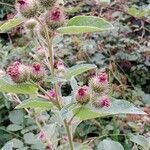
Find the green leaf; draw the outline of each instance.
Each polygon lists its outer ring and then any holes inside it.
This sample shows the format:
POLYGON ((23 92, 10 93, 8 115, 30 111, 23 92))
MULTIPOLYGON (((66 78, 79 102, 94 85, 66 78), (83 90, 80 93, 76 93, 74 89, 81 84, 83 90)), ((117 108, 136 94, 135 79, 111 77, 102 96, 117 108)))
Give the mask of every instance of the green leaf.
POLYGON ((14 93, 19 94, 36 94, 38 92, 38 88, 34 85, 29 83, 17 84, 11 82, 6 79, 2 78, 0 78, 0 92, 14 93))
POLYGON ((53 104, 51 102, 39 100, 25 100, 27 101, 23 101, 21 105, 20 103, 16 108, 16 109, 29 108, 40 108, 49 109, 50 110, 52 108, 53 104))
POLYGON ((150 139, 148 139, 145 137, 141 135, 136 135, 130 134, 130 136, 129 136, 131 141, 143 147, 144 149, 145 150, 149 150, 150 148, 150 139))
POLYGON ((14 124, 21 125, 19 124, 23 124, 24 120, 25 113, 21 110, 14 110, 9 113, 9 117, 10 121, 14 124))
POLYGON ((40 141, 36 138, 35 134, 34 134, 30 132, 25 134, 24 133, 24 137, 23 135, 25 142, 25 143, 30 144, 36 144, 38 142, 36 141, 40 141))
POLYGON ((78 84, 75 78, 73 76, 70 81, 70 84, 73 91, 73 94, 78 88, 78 84))
POLYGON ((110 0, 99 0, 100 4, 106 5, 110 4, 110 0))
MULTIPOLYGON (((74 145, 74 149, 77 150, 92 150, 92 148, 86 144, 83 144, 75 142, 73 143, 74 145)), ((69 147, 69 143, 64 143, 66 144, 61 144, 58 148, 58 150, 67 150, 71 147, 69 147)))
POLYGON ((130 7, 130 9, 129 7, 127 12, 129 12, 127 13, 133 16, 138 18, 145 17, 149 15, 150 15, 150 10, 139 10, 134 7, 130 7))
POLYGON ((107 139, 104 140, 98 144, 98 148, 96 149, 101 150, 124 150, 123 146, 118 142, 107 139))
POLYGON ((23 23, 23 20, 20 18, 14 18, 12 19, 11 19, 2 25, 0 27, 0 32, 4 32, 10 30, 15 27, 23 23))
POLYGON ((83 106, 77 108, 73 110, 73 113, 76 114, 76 118, 77 117, 81 120, 86 120, 94 118, 102 117, 110 115, 125 114, 146 114, 146 113, 139 109, 134 106, 134 105, 127 101, 123 100, 117 100, 113 101, 110 107, 106 108, 96 108, 90 105, 91 104, 83 106), (80 112, 79 110, 80 108, 80 112))
POLYGON ((113 28, 112 24, 107 21, 104 19, 99 17, 91 16, 86 16, 80 15, 82 16, 78 16, 71 18, 68 22, 68 23, 66 27, 61 27, 58 29, 58 33, 59 32, 63 34, 74 34, 78 33, 95 32, 105 31, 108 30, 113 29, 113 28))
POLYGON ((81 74, 89 70, 94 69, 97 67, 96 65, 92 64, 78 64, 80 65, 76 65, 68 69, 68 70, 65 75, 66 80, 70 80, 71 78, 81 74))
POLYGON ((9 142, 5 144, 4 147, 3 146, 0 150, 13 150, 13 142, 9 142))
POLYGON ((23 127, 16 124, 10 124, 7 128, 8 131, 18 131, 22 129, 23 127))
POLYGON ((13 142, 13 147, 16 148, 23 148, 23 142, 15 138, 10 141, 13 142))

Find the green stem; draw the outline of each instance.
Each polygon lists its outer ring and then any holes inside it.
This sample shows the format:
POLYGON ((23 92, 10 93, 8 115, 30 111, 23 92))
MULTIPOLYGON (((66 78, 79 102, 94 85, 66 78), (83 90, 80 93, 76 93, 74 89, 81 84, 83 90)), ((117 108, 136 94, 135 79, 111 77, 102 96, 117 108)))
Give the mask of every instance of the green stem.
POLYGON ((66 119, 64 119, 64 123, 68 136, 70 148, 70 150, 74 150, 73 140, 71 130, 66 119))
POLYGON ((14 8, 14 6, 10 4, 4 2, 0 2, 0 5, 2 5, 14 8))
MULTIPOLYGON (((53 39, 52 37, 50 38, 47 26, 46 25, 42 25, 41 21, 37 18, 35 18, 39 21, 42 26, 44 30, 46 38, 49 51, 50 62, 51 70, 52 77, 56 76, 55 75, 54 68, 54 62, 53 47, 53 39)), ((74 148, 72 134, 71 130, 68 123, 66 119, 62 120, 64 121, 64 126, 65 126, 69 141, 70 149, 70 150, 74 150, 74 148)), ((54 86, 56 94, 57 104, 58 109, 60 110, 62 109, 61 100, 60 88, 57 82, 56 82, 54 86)))

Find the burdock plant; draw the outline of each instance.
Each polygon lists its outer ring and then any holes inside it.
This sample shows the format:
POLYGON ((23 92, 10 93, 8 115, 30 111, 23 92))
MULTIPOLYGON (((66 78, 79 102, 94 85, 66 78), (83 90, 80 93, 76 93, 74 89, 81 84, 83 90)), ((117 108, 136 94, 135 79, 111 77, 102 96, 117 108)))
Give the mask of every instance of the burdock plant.
POLYGON ((15 62, 9 66, 6 73, 7 73, 14 83, 5 81, 8 79, 3 77, 0 78, 0 91, 10 93, 18 94, 28 94, 29 99, 22 102, 18 96, 17 101, 19 104, 16 109, 24 108, 30 116, 34 118, 40 130, 39 139, 45 143, 48 149, 57 149, 51 141, 44 130, 44 125, 49 122, 45 121, 41 124, 41 119, 38 118, 42 111, 37 111, 38 108, 46 111, 51 109, 54 114, 59 112, 61 119, 66 130, 69 149, 74 150, 73 133, 72 129, 76 121, 76 126, 84 120, 92 119, 103 116, 119 114, 144 114, 144 112, 134 106, 130 103, 124 100, 116 100, 112 95, 111 84, 109 80, 108 73, 104 71, 100 71, 94 64, 78 64, 70 68, 66 67, 65 62, 56 56, 52 41, 60 34, 76 34, 97 32, 98 33, 102 31, 112 30, 113 26, 108 22, 105 19, 93 16, 78 16, 74 17, 69 20, 66 20, 65 9, 62 5, 60 6, 53 0, 18 0, 16 6, 19 18, 12 20, 5 27, 5 23, 1 28, 1 30, 5 30, 10 29, 9 24, 13 21, 17 26, 23 22, 31 29, 34 34, 34 39, 40 43, 33 41, 35 45, 33 57, 36 61, 32 64, 25 64, 22 62, 15 62), (92 69, 97 73, 89 80, 89 84, 79 86, 78 80, 78 75, 79 75, 92 69), (72 93, 66 97, 62 94, 61 88, 66 82, 71 84, 72 89, 72 93), (34 109, 37 113, 32 113, 34 109), (48 89, 46 85, 49 85, 48 89), (34 94, 34 100, 32 99, 34 94))

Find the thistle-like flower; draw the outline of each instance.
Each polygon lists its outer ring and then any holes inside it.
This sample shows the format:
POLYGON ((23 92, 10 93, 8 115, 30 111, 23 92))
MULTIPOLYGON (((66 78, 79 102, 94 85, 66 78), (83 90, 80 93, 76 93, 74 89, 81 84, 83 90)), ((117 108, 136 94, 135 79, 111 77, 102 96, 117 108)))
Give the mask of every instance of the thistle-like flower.
POLYGON ((42 7, 47 9, 48 8, 52 8, 55 4, 56 0, 39 0, 39 2, 42 6, 42 7))
POLYGON ((38 9, 38 5, 36 0, 17 0, 16 8, 21 15, 26 18, 32 18, 36 16, 37 14, 38 9))
POLYGON ((57 76, 58 77, 63 77, 66 71, 66 68, 63 61, 61 60, 59 60, 55 62, 54 65, 55 73, 57 76))
POLYGON ((103 72, 104 73, 101 73, 91 79, 89 84, 91 89, 95 92, 98 93, 104 92, 108 91, 108 78, 107 74, 103 72))
POLYGON ((107 96, 103 96, 99 99, 98 103, 99 101, 99 106, 104 107, 109 107, 111 104, 110 100, 107 96))
POLYGON ((30 77, 33 81, 38 82, 43 80, 45 75, 45 71, 43 67, 42 68, 41 64, 37 63, 34 63, 31 68, 30 71, 30 77))
POLYGON ((7 68, 7 73, 15 83, 21 83, 26 82, 29 78, 29 68, 30 67, 26 66, 20 62, 18 61, 15 62, 7 68))
POLYGON ((93 97, 93 99, 92 103, 95 107, 100 108, 106 107, 110 107, 111 103, 111 102, 107 95, 104 95, 99 98, 97 98, 93 97))
POLYGON ((75 99, 78 103, 83 104, 85 104, 89 102, 90 98, 90 94, 89 87, 85 86, 81 86, 83 87, 79 87, 76 92, 75 95, 75 99))
POLYGON ((65 15, 63 9, 59 7, 54 7, 51 11, 47 13, 46 22, 48 26, 51 30, 55 30, 64 24, 65 20, 65 15))

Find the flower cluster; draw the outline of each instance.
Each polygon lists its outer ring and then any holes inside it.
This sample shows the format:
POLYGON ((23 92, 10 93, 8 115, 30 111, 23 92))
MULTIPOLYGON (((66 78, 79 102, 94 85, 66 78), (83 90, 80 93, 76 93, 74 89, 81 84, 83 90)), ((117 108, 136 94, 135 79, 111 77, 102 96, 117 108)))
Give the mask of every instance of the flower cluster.
MULTIPOLYGON (((37 22, 34 21, 34 19, 38 17, 38 18, 43 24, 47 24, 48 28, 49 26, 49 31, 51 35, 56 29, 64 24, 66 17, 63 10, 62 6, 57 5, 55 0, 17 0, 16 7, 18 11, 18 13, 26 19, 32 19, 31 21, 27 20, 26 27, 27 25, 27 28, 33 29, 35 26, 37 22)), ((39 31, 42 32, 42 28, 40 23, 37 28, 40 28, 39 31)))
POLYGON ((36 82, 40 81, 44 78, 45 72, 43 67, 38 63, 34 63, 31 67, 23 64, 24 63, 22 63, 18 61, 15 62, 9 66, 8 67, 6 73, 7 71, 7 73, 15 83, 21 83, 26 82, 30 80, 32 80, 36 82))
POLYGON ((101 107, 99 108, 105 107, 109 107, 111 104, 110 100, 107 95, 109 90, 108 77, 106 73, 104 72, 100 72, 100 73, 92 78, 89 83, 89 87, 87 86, 79 87, 76 92, 75 94, 75 98, 77 102, 81 104, 85 104, 89 102, 90 100, 92 104, 96 107, 101 107))

